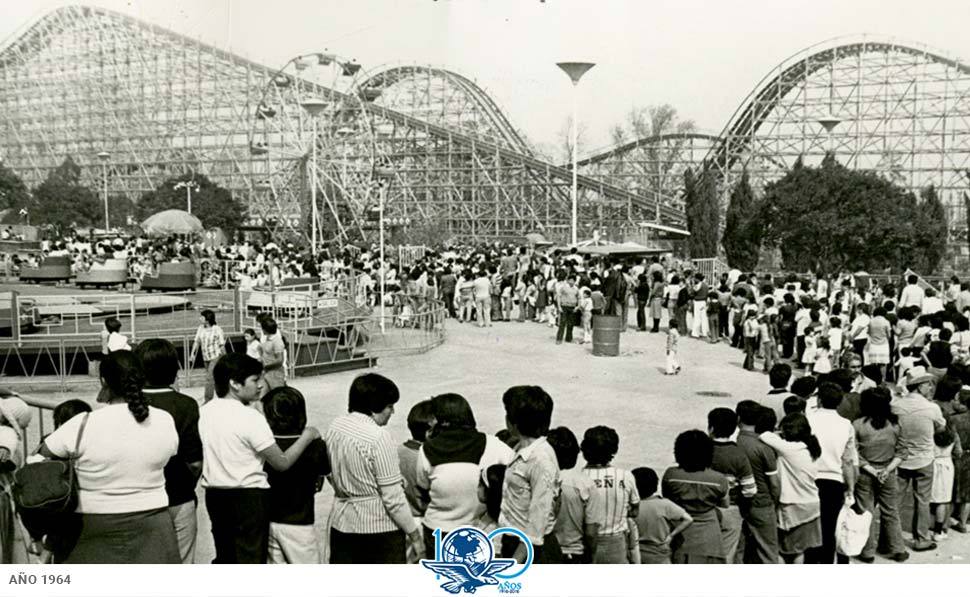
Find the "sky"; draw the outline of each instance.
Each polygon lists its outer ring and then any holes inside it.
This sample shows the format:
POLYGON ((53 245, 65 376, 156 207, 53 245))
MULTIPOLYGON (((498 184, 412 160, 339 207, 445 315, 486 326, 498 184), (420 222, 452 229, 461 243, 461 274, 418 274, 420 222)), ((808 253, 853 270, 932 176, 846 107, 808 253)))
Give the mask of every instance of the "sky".
MULTIPOLYGON (((556 151, 576 97, 587 150, 608 145, 610 127, 623 121, 631 109, 668 103, 676 108, 681 119, 693 120, 700 131, 719 133, 755 86, 780 63, 805 48, 836 36, 869 34, 922 43, 956 58, 970 57, 970 0, 808 0, 459 0, 97 0, 82 3, 106 7, 228 49, 267 66, 280 66, 297 54, 325 50, 359 61, 366 70, 386 64, 425 64, 449 68, 476 81, 493 97, 514 125, 539 147, 556 151), (575 91, 567 77, 554 65, 561 61, 596 62, 575 91)), ((4 0, 0 6, 0 39, 6 40, 28 22, 61 5, 79 3, 60 0, 4 0)))

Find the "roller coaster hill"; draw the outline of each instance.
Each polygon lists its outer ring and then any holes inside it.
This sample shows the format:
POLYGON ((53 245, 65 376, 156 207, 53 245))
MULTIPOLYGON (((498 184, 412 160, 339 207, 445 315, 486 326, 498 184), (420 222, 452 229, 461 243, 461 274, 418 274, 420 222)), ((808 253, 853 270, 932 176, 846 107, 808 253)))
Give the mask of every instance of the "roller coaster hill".
MULTIPOLYGON (((57 9, 24 26, 0 48, 0 148, 5 163, 34 187, 69 154, 81 165, 86 184, 135 199, 169 177, 198 171, 227 188, 248 206, 248 225, 321 242, 373 241, 379 231, 368 216, 379 204, 401 237, 420 228, 467 241, 511 239, 536 231, 557 242, 567 238, 571 220, 572 169, 541 159, 491 97, 471 79, 443 68, 411 65, 387 66, 369 70, 324 49, 295 57, 281 66, 269 67, 146 22, 100 8, 72 6, 57 9)), ((964 198, 970 161, 970 82, 967 63, 917 44, 867 36, 828 40, 785 59, 756 85, 720 132, 657 135, 586 155, 579 165, 577 203, 581 239, 605 231, 612 239, 641 241, 644 221, 683 231, 683 171, 716 172, 722 208, 741 173, 747 171, 756 191, 784 174, 798 157, 811 166, 828 152, 850 167, 874 170, 917 192, 932 183, 948 210, 952 259, 967 262, 964 198)))

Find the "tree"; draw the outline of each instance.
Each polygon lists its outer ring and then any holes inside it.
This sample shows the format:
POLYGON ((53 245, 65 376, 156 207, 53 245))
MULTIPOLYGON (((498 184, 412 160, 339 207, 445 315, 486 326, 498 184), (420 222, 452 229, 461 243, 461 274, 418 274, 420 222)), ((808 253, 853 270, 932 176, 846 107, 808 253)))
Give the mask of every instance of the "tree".
POLYGON ((33 191, 33 199, 26 207, 30 213, 32 224, 48 224, 53 227, 56 233, 61 234, 72 226, 85 227, 103 224, 103 212, 96 193, 80 183, 81 169, 69 155, 60 165, 49 173, 47 178, 33 191))
POLYGON ((692 259, 717 257, 720 211, 716 175, 712 172, 705 170, 693 185, 691 202, 688 214, 688 228, 691 235, 689 239, 689 251, 692 259))
POLYGON ((818 168, 804 166, 800 158, 784 177, 766 186, 760 216, 766 245, 780 247, 785 267, 797 271, 883 270, 888 268, 900 271, 911 265, 927 266, 926 248, 927 222, 915 197, 912 193, 873 172, 850 170, 839 164, 829 154, 818 168))
POLYGON ((185 188, 175 189, 175 185, 181 182, 194 182, 199 190, 192 190, 192 214, 199 218, 206 228, 220 228, 229 235, 243 223, 245 216, 245 209, 232 195, 230 191, 213 182, 203 174, 195 173, 187 173, 166 180, 153 191, 145 192, 138 202, 139 218, 143 220, 154 213, 170 209, 187 210, 187 192, 185 188))
POLYGON ((746 170, 732 192, 726 215, 725 227, 722 238, 722 243, 730 266, 746 271, 752 271, 758 264, 761 241, 760 223, 757 212, 757 208, 746 170))
POLYGON ((915 220, 915 227, 917 250, 923 259, 913 265, 928 273, 934 273, 945 256, 948 233, 948 226, 946 209, 938 197, 934 185, 931 184, 921 191, 921 201, 918 216, 915 220))
POLYGON ((685 213, 686 223, 688 231, 692 231, 694 226, 694 217, 695 215, 694 206, 697 200, 696 194, 697 190, 696 180, 692 170, 689 166, 684 172, 683 198, 685 213))
MULTIPOLYGON (((561 163, 569 163, 571 168, 573 143, 572 134, 572 117, 570 116, 565 121, 559 131, 558 156, 554 156, 561 163)), ((577 155, 580 159, 586 145, 587 129, 586 124, 580 121, 577 130, 577 155)))
POLYGON ((14 208, 15 212, 28 205, 31 199, 29 191, 23 181, 14 171, 0 163, 0 209, 14 208))

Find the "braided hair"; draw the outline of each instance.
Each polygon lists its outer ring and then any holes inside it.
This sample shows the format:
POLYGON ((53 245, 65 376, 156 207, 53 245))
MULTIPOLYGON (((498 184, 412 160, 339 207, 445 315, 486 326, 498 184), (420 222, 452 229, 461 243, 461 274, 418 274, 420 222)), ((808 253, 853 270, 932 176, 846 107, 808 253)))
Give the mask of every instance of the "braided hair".
POLYGON ((100 372, 102 384, 108 389, 114 398, 123 398, 136 421, 140 423, 145 421, 149 415, 149 409, 147 400, 141 391, 146 382, 141 363, 137 356, 130 351, 123 350, 111 353, 102 360, 100 372))

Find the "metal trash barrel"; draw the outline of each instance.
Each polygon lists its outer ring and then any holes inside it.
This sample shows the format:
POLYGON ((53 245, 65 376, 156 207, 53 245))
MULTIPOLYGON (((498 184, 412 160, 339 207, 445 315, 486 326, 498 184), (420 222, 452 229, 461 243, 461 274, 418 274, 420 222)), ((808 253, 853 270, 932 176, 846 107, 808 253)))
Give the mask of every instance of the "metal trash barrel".
POLYGON ((621 317, 609 315, 594 315, 592 321, 592 343, 593 347, 592 354, 595 356, 618 356, 621 328, 621 317))

